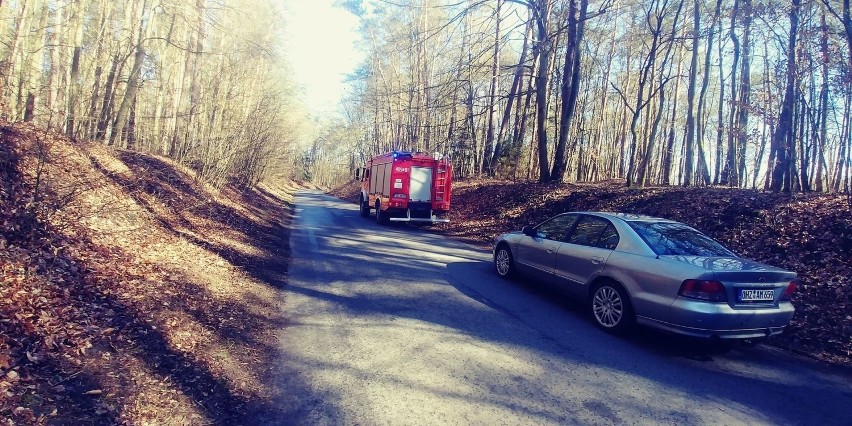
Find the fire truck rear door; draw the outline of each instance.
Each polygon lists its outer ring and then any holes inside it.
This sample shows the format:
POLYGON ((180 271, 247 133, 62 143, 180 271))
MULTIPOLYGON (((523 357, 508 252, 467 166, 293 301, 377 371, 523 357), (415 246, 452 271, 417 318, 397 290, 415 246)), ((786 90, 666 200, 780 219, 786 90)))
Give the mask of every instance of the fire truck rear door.
POLYGON ((428 167, 412 167, 411 171, 409 200, 413 202, 419 202, 417 201, 427 202, 431 201, 432 169, 428 167))

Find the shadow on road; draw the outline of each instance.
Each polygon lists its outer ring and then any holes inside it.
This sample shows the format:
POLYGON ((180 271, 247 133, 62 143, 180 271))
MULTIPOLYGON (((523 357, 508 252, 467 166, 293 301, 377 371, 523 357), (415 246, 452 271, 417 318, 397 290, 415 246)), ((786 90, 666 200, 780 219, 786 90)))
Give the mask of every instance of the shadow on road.
MULTIPOLYGON (((676 404, 665 411, 660 403, 648 404, 634 386, 659 390, 663 399, 667 393, 698 402, 707 401, 770 423, 799 423, 834 422, 846 416, 844 407, 852 405, 852 392, 837 377, 852 377, 848 372, 839 372, 771 348, 716 343, 642 329, 625 338, 613 337, 597 329, 581 304, 569 301, 559 292, 538 283, 500 280, 492 271, 489 252, 435 235, 425 228, 399 224, 382 227, 358 215, 356 207, 320 194, 301 194, 296 208, 322 206, 327 217, 316 228, 301 230, 313 233, 319 257, 314 256, 315 282, 292 282, 284 290, 324 303, 351 317, 380 321, 404 318, 415 324, 432 324, 503 347, 517 347, 580 369, 592 369, 611 378, 598 384, 582 383, 591 395, 613 395, 609 398, 587 400, 582 408, 598 415, 604 422, 619 423, 632 421, 615 413, 661 411, 648 417, 687 423, 700 423, 705 418, 692 415, 693 410, 680 410, 676 404), (369 284, 388 281, 399 287, 397 292, 384 292, 371 288, 369 284), (817 412, 802 407, 822 407, 817 412), (786 400, 797 404, 778 404, 786 400)), ((561 422, 557 412, 521 407, 496 395, 481 395, 483 400, 515 410, 526 409, 548 421, 561 422)), ((535 386, 536 377, 518 377, 519 381, 535 386)), ((564 396, 552 393, 541 398, 559 400, 564 396)), ((299 238, 297 244, 308 244, 299 238)))

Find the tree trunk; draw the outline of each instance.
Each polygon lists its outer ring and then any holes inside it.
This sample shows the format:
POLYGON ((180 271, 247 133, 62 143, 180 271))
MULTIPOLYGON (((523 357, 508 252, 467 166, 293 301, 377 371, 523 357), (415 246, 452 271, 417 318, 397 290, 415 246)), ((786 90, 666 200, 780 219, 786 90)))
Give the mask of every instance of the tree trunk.
POLYGON ((113 57, 111 68, 106 81, 100 114, 95 134, 95 138, 98 140, 104 140, 106 136, 106 132, 109 126, 112 114, 112 110, 114 102, 114 89, 117 71, 120 63, 120 59, 117 53, 113 57))
POLYGON ((127 142, 126 146, 127 149, 134 150, 137 148, 136 115, 137 107, 137 97, 134 96, 130 109, 130 113, 127 126, 126 125, 125 138, 127 142))
POLYGON ((793 123, 793 111, 796 101, 795 83, 796 61, 796 48, 799 16, 800 0, 792 0, 792 7, 790 11, 790 29, 787 53, 787 66, 785 90, 779 120, 771 141, 771 148, 775 155, 775 164, 768 165, 773 171, 770 189, 777 192, 783 190, 790 192, 790 180, 791 160, 790 153, 793 123))
POLYGON ((799 159, 798 188, 803 192, 811 192, 809 173, 810 164, 809 159, 810 150, 808 148, 808 131, 809 126, 807 125, 808 107, 802 95, 800 96, 798 104, 796 122, 797 137, 793 139, 799 141, 799 159))
MULTIPOLYGON (((637 175, 636 182, 638 186, 643 187, 648 184, 647 179, 650 160, 654 153, 658 133, 659 125, 665 110, 665 88, 658 89, 658 104, 656 113, 654 115, 653 123, 649 123, 650 127, 650 132, 645 131, 648 140, 646 149, 644 153, 641 157, 640 165, 637 171, 637 175)), ((660 80, 660 86, 662 87, 664 78, 661 71, 660 80)))
MULTIPOLYGON (((430 89, 432 84, 431 80, 429 54, 429 38, 427 35, 423 40, 422 53, 423 57, 421 70, 422 74, 423 90, 423 105, 421 113, 423 114, 422 122, 423 144, 425 152, 432 152, 431 127, 431 110, 432 106, 430 89)), ((429 34, 429 10, 428 1, 424 0, 423 5, 423 15, 424 34, 429 34)))
POLYGON ((722 162, 723 144, 723 136, 726 130, 724 123, 724 110, 725 88, 724 65, 724 58, 725 56, 722 44, 722 37, 721 24, 720 22, 718 34, 719 39, 718 44, 719 61, 718 65, 719 77, 719 94, 717 112, 717 128, 715 150, 714 175, 713 180, 715 184, 721 184, 721 175, 720 171, 722 162))
POLYGON ((820 48, 822 68, 822 82, 819 103, 820 108, 819 129, 819 137, 816 145, 818 152, 816 160, 817 164, 815 190, 819 192, 824 192, 824 176, 826 165, 825 151, 827 138, 827 127, 829 102, 829 87, 828 83, 829 79, 828 64, 830 59, 828 45, 828 29, 824 12, 821 16, 820 48))
MULTIPOLYGON (((672 168, 674 153, 674 148, 676 136, 676 127, 680 89, 680 77, 675 81, 674 94, 674 98, 672 103, 669 129, 666 147, 663 154, 662 165, 662 183, 665 185, 670 185, 671 181, 672 168)), ((683 61, 683 50, 681 47, 679 56, 676 75, 681 76, 683 61)), ((686 164, 684 165, 684 174, 686 174, 686 164)), ((684 161, 686 162, 686 155, 684 155, 684 161)))
MULTIPOLYGON (((849 156, 848 149, 852 148, 849 144, 852 144, 852 93, 847 93, 845 97, 841 128, 841 136, 838 151, 835 170, 832 182, 832 191, 836 193, 840 192, 844 179, 844 166, 848 169, 847 157, 849 156)), ((852 175, 852 173, 846 172, 852 175)))
POLYGON ((13 103, 8 100, 7 88, 13 85, 12 78, 16 74, 15 69, 19 64, 18 57, 25 34, 29 31, 30 11, 29 12, 30 1, 23 1, 21 7, 19 18, 16 23, 9 49, 8 58, 0 64, 0 76, 4 79, 0 84, 0 108, 4 108, 0 112, 0 116, 7 118, 16 113, 8 107, 13 103))
MULTIPOLYGON (((61 114, 64 109, 61 105, 60 88, 66 84, 62 78, 64 75, 62 64, 64 63, 62 56, 64 42, 60 37, 62 32, 58 31, 49 32, 49 42, 45 44, 50 46, 50 66, 47 72, 47 99, 45 107, 49 114, 47 127, 50 131, 56 129, 58 123, 64 124, 64 120, 61 119, 61 114)), ((56 29, 65 26, 67 18, 66 13, 67 8, 59 8, 54 13, 51 23, 56 29)))
MULTIPOLYGON (((694 9, 693 14, 692 51, 687 92, 687 106, 686 133, 683 186, 691 186, 693 183, 694 164, 695 134, 696 121, 694 109, 696 77, 698 66, 700 23, 700 0, 694 0, 693 5, 694 9)), ((710 48, 706 49, 709 53, 710 48)))
POLYGON ((699 171, 701 174, 702 184, 707 184, 711 183, 711 178, 708 164, 704 148, 704 140, 706 125, 705 111, 706 99, 706 94, 709 84, 709 80, 711 69, 711 59, 714 39, 713 35, 713 31, 719 20, 722 0, 717 0, 713 17, 709 26, 707 41, 707 46, 705 50, 704 67, 701 89, 698 98, 696 130, 696 144, 698 152, 699 162, 699 171))
POLYGON ((497 2, 495 13, 496 27, 494 41, 491 75, 491 82, 489 90, 488 107, 488 120, 485 145, 484 166, 485 171, 489 176, 493 176, 496 165, 496 161, 499 157, 500 145, 501 141, 498 139, 495 143, 495 117, 497 105, 497 96, 499 77, 500 42, 501 36, 500 31, 502 0, 496 0, 497 2))
POLYGON ((728 139, 726 157, 720 180, 720 185, 739 186, 739 180, 737 174, 737 167, 736 163, 737 157, 736 142, 741 129, 738 128, 736 119, 738 110, 744 107, 738 104, 738 97, 737 86, 739 82, 737 79, 737 75, 741 49, 740 41, 736 33, 736 24, 739 13, 740 0, 734 0, 733 10, 731 15, 731 19, 729 35, 733 43, 733 48, 731 72, 731 106, 729 114, 728 139))
POLYGON ((582 41, 588 5, 588 0, 579 0, 579 10, 574 0, 569 3, 569 18, 568 33, 566 43, 566 55, 563 70, 563 78, 561 87, 562 107, 560 114, 560 119, 558 140, 554 158, 554 163, 551 175, 551 181, 562 182, 566 169, 567 164, 566 153, 567 141, 571 123, 576 106, 580 82, 582 41))
MULTIPOLYGON (((499 164, 499 160, 505 149, 504 136, 510 120, 513 106, 517 97, 518 97, 522 82, 524 68, 528 51, 529 39, 532 28, 531 22, 528 22, 523 44, 518 64, 515 70, 512 86, 509 93, 498 131, 497 137, 497 141, 491 162, 495 167, 499 164)), ((511 144, 513 147, 517 142, 517 138, 513 138, 511 144)))
POLYGON ((536 47, 539 61, 536 79, 536 125, 538 152, 539 182, 549 182, 551 178, 549 168, 548 152, 547 127, 548 81, 548 72, 550 68, 551 42, 548 33, 548 20, 551 2, 547 0, 540 0, 537 6, 536 20, 538 33, 538 43, 536 47))
POLYGON ((66 134, 68 137, 73 139, 75 136, 75 131, 76 115, 75 115, 77 100, 77 92, 76 87, 79 81, 80 59, 82 47, 78 46, 75 46, 72 58, 71 71, 71 86, 68 101, 66 120, 66 134))
POLYGON ((116 114, 109 140, 110 145, 115 145, 122 136, 133 101, 136 97, 136 93, 139 89, 139 82, 142 72, 142 63, 145 59, 145 48, 143 47, 150 25, 146 25, 146 12, 148 8, 148 0, 143 0, 142 5, 142 9, 139 13, 139 34, 136 40, 136 51, 133 57, 133 64, 130 68, 130 76, 127 82, 127 90, 125 90, 121 103, 116 114))
POLYGON ((736 127, 738 136, 737 153, 737 178, 736 185, 741 186, 744 181, 745 172, 747 143, 749 139, 749 130, 748 126, 750 106, 750 96, 751 88, 750 84, 751 72, 750 66, 751 54, 751 38, 752 8, 751 0, 743 0, 743 38, 742 42, 740 83, 739 94, 737 123, 736 127))
POLYGON ((22 70, 21 80, 22 84, 21 96, 25 96, 23 108, 23 117, 24 121, 31 121, 35 119, 37 105, 43 88, 41 82, 45 67, 44 56, 41 52, 42 46, 49 45, 49 33, 46 29, 48 25, 49 13, 49 3, 43 2, 39 15, 39 19, 28 38, 31 42, 27 44, 25 48, 27 52, 28 57, 22 70), (42 32, 42 36, 35 36, 38 32, 42 32))
POLYGON ((84 25, 83 24, 83 17, 87 4, 75 1, 72 11, 72 18, 74 22, 72 26, 73 36, 73 50, 70 69, 68 77, 67 98, 65 121, 65 134, 70 138, 75 138, 77 116, 76 115, 80 82, 80 72, 84 25))
MULTIPOLYGON (((523 146, 523 141, 525 140, 527 132, 527 125, 529 121, 531 104, 536 92, 533 90, 535 81, 537 75, 536 68, 537 58, 533 57, 531 64, 529 77, 526 86, 526 95, 522 111, 519 112, 519 119, 516 119, 515 133, 513 138, 519 146, 523 146)), ((532 163, 534 158, 533 149, 536 145, 530 142, 530 152, 528 156, 527 171, 527 180, 531 179, 531 174, 533 170, 533 165, 532 163)))

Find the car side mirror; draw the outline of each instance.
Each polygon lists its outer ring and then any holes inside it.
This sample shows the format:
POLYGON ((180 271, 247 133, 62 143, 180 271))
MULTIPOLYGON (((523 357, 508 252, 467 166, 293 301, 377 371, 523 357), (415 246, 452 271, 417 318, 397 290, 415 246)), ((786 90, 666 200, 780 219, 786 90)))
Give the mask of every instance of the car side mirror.
POLYGON ((536 232, 535 227, 527 225, 529 226, 524 226, 522 229, 522 233, 525 235, 532 237, 536 236, 536 232))

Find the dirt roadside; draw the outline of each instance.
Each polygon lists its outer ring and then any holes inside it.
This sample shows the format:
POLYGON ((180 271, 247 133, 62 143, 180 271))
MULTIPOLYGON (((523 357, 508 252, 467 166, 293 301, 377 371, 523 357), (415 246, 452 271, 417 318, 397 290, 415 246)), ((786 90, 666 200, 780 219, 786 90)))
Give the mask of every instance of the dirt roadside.
POLYGON ((298 187, 294 185, 263 186, 249 190, 229 186, 217 191, 194 180, 191 172, 165 158, 71 142, 31 127, 0 127, 0 157, 2 180, 0 191, 0 373, 0 424, 258 424, 284 418, 286 407, 279 402, 287 396, 275 367, 282 354, 277 332, 287 324, 282 308, 289 253, 290 196, 298 187))

